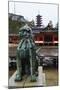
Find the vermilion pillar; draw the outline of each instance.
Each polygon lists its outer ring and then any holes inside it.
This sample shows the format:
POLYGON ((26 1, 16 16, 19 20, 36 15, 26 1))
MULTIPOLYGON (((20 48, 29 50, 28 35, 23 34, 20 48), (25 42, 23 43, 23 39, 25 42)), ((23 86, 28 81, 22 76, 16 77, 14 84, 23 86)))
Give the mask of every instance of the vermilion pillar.
POLYGON ((42 36, 43 38, 43 46, 44 44, 44 35, 42 36))
POLYGON ((54 46, 54 35, 52 36, 53 38, 52 42, 54 46))

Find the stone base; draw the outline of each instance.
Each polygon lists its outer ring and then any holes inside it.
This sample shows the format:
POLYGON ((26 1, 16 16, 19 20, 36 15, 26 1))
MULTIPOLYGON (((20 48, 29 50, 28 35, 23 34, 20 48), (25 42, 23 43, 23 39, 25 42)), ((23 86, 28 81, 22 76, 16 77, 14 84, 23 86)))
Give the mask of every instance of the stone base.
POLYGON ((39 72, 37 77, 37 81, 35 82, 31 82, 30 80, 30 76, 25 76, 27 75, 24 76, 22 81, 18 82, 15 81, 15 78, 17 71, 15 72, 9 80, 9 88, 18 88, 31 87, 38 87, 36 86, 40 87, 38 86, 42 87, 46 85, 45 77, 45 73, 42 73, 42 69, 41 65, 38 69, 40 70, 38 70, 39 72))

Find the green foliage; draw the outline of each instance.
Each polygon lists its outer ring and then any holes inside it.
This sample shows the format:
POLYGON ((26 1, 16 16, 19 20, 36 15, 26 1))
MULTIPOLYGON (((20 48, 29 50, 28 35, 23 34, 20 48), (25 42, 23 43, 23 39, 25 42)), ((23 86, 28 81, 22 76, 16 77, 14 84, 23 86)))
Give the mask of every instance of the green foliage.
POLYGON ((16 21, 12 21, 10 18, 9 20, 9 33, 18 33, 19 32, 19 28, 20 28, 26 24, 24 22, 16 21))

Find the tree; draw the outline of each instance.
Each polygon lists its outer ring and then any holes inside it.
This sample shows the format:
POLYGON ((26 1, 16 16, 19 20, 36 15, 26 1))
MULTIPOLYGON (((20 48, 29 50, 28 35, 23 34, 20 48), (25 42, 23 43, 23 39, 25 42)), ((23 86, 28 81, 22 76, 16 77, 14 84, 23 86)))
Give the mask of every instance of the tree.
POLYGON ((21 28, 24 24, 25 26, 25 23, 17 21, 12 21, 14 20, 9 19, 9 33, 18 33, 19 32, 19 28, 21 28))
POLYGON ((53 25, 51 19, 48 24, 49 29, 50 28, 53 28, 53 25))
POLYGON ((58 28, 58 21, 55 27, 57 30, 58 28))

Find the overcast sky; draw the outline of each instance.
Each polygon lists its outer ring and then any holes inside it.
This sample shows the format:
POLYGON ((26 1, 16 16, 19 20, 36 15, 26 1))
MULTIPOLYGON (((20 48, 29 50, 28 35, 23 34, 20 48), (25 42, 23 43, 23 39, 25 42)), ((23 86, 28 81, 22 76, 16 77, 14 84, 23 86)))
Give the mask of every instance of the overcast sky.
POLYGON ((14 2, 16 3, 12 2, 9 2, 9 13, 14 13, 19 15, 23 15, 25 19, 29 20, 30 21, 33 19, 36 23, 36 17, 39 13, 42 17, 42 22, 45 27, 48 23, 50 19, 51 21, 52 19, 53 25, 54 27, 58 21, 58 5, 54 4, 56 5, 52 4, 42 4, 38 3, 40 4, 34 3, 28 3, 14 2), (14 8, 15 8, 15 9, 14 10, 14 8))

